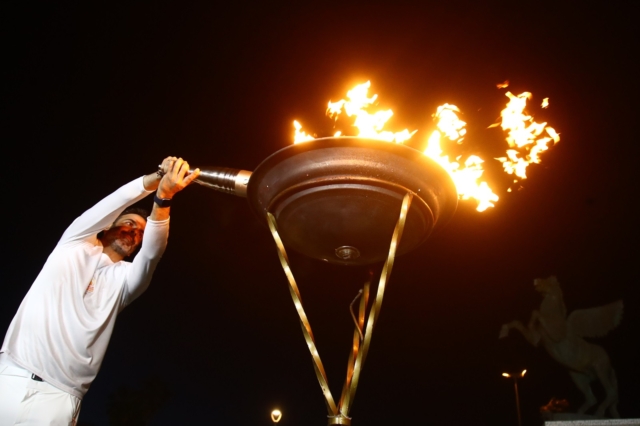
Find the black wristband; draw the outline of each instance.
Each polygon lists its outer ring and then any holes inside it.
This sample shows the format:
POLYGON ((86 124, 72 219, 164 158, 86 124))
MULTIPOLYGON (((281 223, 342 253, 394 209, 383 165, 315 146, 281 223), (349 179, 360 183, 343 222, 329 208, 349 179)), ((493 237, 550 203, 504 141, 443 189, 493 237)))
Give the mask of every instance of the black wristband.
POLYGON ((157 196, 157 193, 154 193, 154 202, 160 207, 169 207, 171 204, 172 199, 162 199, 157 196))

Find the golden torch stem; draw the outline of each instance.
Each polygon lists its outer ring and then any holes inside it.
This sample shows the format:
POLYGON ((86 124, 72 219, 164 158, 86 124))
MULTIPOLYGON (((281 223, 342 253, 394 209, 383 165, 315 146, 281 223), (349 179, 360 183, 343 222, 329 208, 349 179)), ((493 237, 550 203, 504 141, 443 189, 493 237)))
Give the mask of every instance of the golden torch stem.
POLYGON ((325 399, 328 411, 329 425, 351 425, 349 411, 355 395, 362 367, 369 349, 371 338, 375 323, 379 314, 386 285, 390 277, 394 262, 397 248, 401 239, 409 208, 413 197, 413 193, 407 193, 404 197, 398 221, 394 230, 387 259, 383 268, 378 286, 375 300, 369 312, 364 333, 362 329, 365 324, 365 313, 369 292, 369 281, 365 285, 360 303, 359 314, 357 320, 354 315, 356 329, 354 333, 354 346, 349 358, 347 376, 340 401, 336 404, 328 385, 327 376, 316 346, 310 324, 303 307, 300 292, 291 270, 285 248, 277 230, 277 224, 274 215, 267 211, 268 224, 277 247, 280 261, 289 282, 290 293, 301 322, 303 334, 314 362, 314 368, 325 399))
MULTIPOLYGON (((345 387, 340 403, 340 411, 342 416, 347 417, 357 389, 362 368, 364 364, 369 348, 374 327, 379 315, 387 282, 389 281, 395 260, 397 247, 399 246, 407 216, 413 197, 413 193, 407 193, 404 197, 399 217, 394 230, 387 259, 384 264, 377 290, 377 294, 373 304, 370 309, 362 343, 353 361, 353 366, 348 369, 352 371, 352 376, 347 378, 348 386, 345 382, 345 387)), ((364 287, 368 293, 368 282, 364 287)))
POLYGON ((334 416, 338 415, 338 409, 329 388, 326 373, 317 349, 309 321, 303 308, 299 289, 289 265, 288 257, 282 241, 277 231, 277 226, 275 218, 272 214, 268 212, 267 217, 270 230, 278 249, 278 253, 281 264, 289 282, 290 293, 301 322, 303 335, 311 353, 314 363, 314 368, 325 399, 328 411, 330 416, 334 416))

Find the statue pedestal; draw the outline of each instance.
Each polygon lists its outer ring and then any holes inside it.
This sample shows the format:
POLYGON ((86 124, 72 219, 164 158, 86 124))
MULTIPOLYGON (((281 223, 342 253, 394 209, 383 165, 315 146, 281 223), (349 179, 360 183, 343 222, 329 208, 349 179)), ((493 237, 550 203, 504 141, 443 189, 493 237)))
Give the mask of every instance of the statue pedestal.
POLYGON ((632 419, 603 419, 588 415, 572 413, 553 413, 553 420, 545 420, 544 426, 640 426, 640 418, 632 419))

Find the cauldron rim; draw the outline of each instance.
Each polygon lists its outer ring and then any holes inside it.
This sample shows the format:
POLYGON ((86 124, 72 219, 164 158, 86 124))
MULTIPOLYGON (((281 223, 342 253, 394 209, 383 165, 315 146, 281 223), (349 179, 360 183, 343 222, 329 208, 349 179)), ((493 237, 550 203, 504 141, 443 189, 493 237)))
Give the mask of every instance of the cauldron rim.
MULTIPOLYGON (((399 192, 411 191, 422 203, 415 203, 418 209, 424 203, 428 208, 422 208, 424 216, 432 216, 431 229, 425 229, 423 234, 411 247, 399 250, 399 254, 412 250, 424 242, 433 229, 441 227, 451 218, 457 207, 457 192, 450 176, 438 163, 413 148, 400 144, 373 139, 354 137, 328 137, 290 145, 275 152, 260 163, 252 173, 247 186, 247 196, 251 209, 264 223, 267 210, 274 214, 274 200, 282 199, 281 195, 295 185, 305 188, 341 183, 346 185, 365 182, 374 191, 383 186, 399 192)), ((311 256, 334 263, 358 264, 314 255, 311 256)), ((285 245, 292 240, 285 232, 281 236, 285 245)), ((293 248, 304 253, 306 248, 298 246, 293 248)))

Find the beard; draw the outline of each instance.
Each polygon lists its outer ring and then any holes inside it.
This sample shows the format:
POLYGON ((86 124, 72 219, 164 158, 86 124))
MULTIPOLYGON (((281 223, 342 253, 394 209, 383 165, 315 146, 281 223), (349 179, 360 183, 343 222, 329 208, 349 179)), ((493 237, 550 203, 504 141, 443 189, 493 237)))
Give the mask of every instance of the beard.
POLYGON ((112 249, 116 253, 124 258, 125 258, 133 254, 140 245, 136 243, 136 238, 128 233, 122 233, 114 230, 113 232, 106 231, 102 239, 103 245, 112 249))
POLYGON ((119 238, 112 241, 109 246, 118 254, 124 257, 130 256, 136 249, 136 245, 132 242, 127 239, 119 238))

